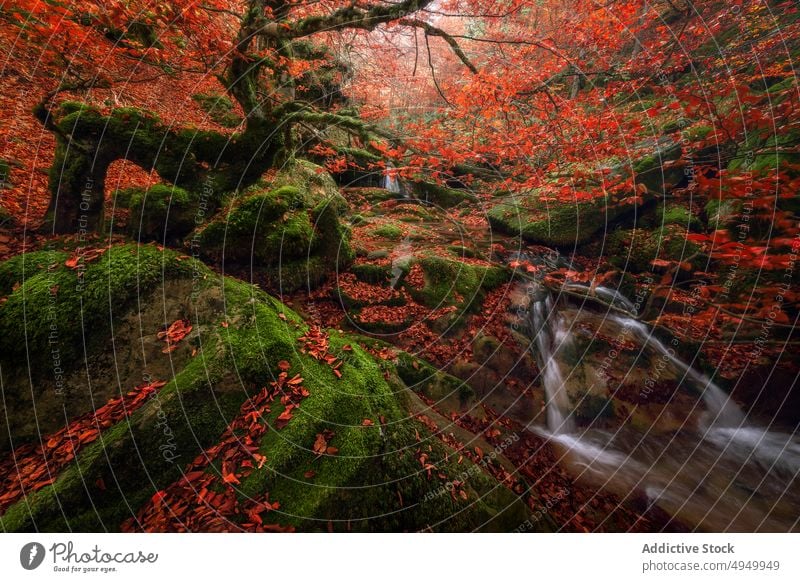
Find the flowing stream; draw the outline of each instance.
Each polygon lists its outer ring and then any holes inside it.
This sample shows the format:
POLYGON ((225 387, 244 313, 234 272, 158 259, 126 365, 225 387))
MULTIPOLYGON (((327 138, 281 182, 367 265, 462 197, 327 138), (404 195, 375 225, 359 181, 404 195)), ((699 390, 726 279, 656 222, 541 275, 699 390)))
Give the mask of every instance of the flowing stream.
POLYGON ((383 187, 391 193, 396 194, 400 194, 402 191, 399 179, 393 174, 387 173, 383 179, 383 187))
MULTIPOLYGON (((573 325, 582 315, 581 310, 568 306, 560 307, 550 292, 536 282, 527 284, 526 294, 530 299, 527 312, 531 349, 537 360, 546 399, 546 427, 529 425, 529 429, 549 440, 560 454, 562 463, 578 478, 611 491, 624 499, 645 499, 648 504, 655 504, 688 527, 702 531, 797 531, 800 512, 800 440, 795 433, 775 431, 751 422, 721 387, 681 359, 654 335, 650 328, 633 317, 618 313, 635 313, 634 305, 616 290, 598 287, 592 291, 616 308, 613 313, 593 317, 601 320, 606 336, 621 334, 634 343, 641 354, 648 354, 670 367, 678 382, 678 390, 688 395, 701 395, 695 402, 700 414, 691 415, 676 430, 658 431, 624 422, 615 430, 596 428, 594 421, 581 428, 575 417, 573 401, 581 397, 573 395, 578 364, 564 357, 574 347, 573 325)), ((639 374, 646 363, 635 363, 639 374)))

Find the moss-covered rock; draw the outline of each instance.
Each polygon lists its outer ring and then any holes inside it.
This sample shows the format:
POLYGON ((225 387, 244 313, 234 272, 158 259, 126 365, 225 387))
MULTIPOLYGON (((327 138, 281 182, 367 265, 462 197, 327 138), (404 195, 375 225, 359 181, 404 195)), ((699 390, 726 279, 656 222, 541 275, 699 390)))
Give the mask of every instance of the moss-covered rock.
POLYGON ((132 306, 138 298, 146 294, 166 277, 191 274, 191 267, 172 253, 166 253, 153 246, 117 245, 111 247, 98 259, 86 265, 80 262, 74 270, 65 266, 65 253, 42 251, 18 256, 0 266, 0 285, 3 289, 16 288, 0 307, 0 360, 8 366, 28 361, 33 371, 51 369, 52 351, 57 349, 62 360, 79 364, 83 359, 85 349, 90 351, 94 342, 102 343, 111 324, 111 315, 132 306))
POLYGON ((118 193, 118 201, 126 202, 131 212, 128 225, 130 234, 134 239, 142 241, 158 241, 176 244, 194 229, 204 216, 200 211, 201 198, 196 192, 190 192, 178 187, 158 184, 146 189, 137 188, 118 193))
MULTIPOLYGON (((254 496, 280 503, 280 511, 270 512, 269 521, 310 531, 327 529, 383 531, 443 530, 468 531, 473 529, 507 531, 527 519, 528 509, 515 494, 442 443, 409 414, 407 388, 400 369, 392 362, 376 361, 360 346, 361 338, 330 333, 330 352, 343 359, 338 380, 329 366, 297 350, 298 338, 307 328, 294 312, 253 286, 216 275, 199 262, 151 247, 122 246, 86 271, 86 295, 106 295, 115 306, 126 302, 131 289, 94 275, 113 268, 124 255, 143 255, 147 264, 159 256, 163 280, 189 279, 200 293, 214 291, 225 299, 224 326, 208 321, 195 321, 201 330, 197 356, 174 373, 168 384, 125 420, 103 430, 101 438, 79 450, 77 457, 55 476, 55 480, 10 507, 0 518, 2 531, 115 531, 157 492, 182 477, 185 465, 217 441, 246 398, 277 375, 280 361, 287 361, 309 393, 283 429, 275 429, 274 420, 284 409, 276 400, 266 421, 270 428, 257 446, 267 461, 235 487, 240 499, 254 496), (331 444, 339 453, 319 456, 312 450, 318 434, 332 430, 331 444), (451 495, 445 485, 469 469, 463 488, 467 499, 451 495), (173 454, 161 452, 167 426, 173 454), (426 462, 437 467, 430 475, 418 457, 423 446, 426 462)), ((7 305, 0 307, 0 329, 5 336, 17 325, 5 317, 7 305)), ((31 296, 31 286, 24 295, 19 288, 11 295, 12 311, 31 296)), ((3 265, 3 273, 19 272, 19 265, 3 265)), ((79 320, 73 320, 70 335, 78 337, 79 320)), ((138 275, 135 263, 128 266, 131 279, 138 275)), ((29 287, 46 269, 23 282, 29 287)), ((109 331, 95 333, 108 344, 109 331)))
POLYGON ((315 285, 323 280, 325 273, 346 266, 352 261, 354 254, 350 246, 350 233, 342 218, 348 207, 330 176, 307 162, 297 161, 270 180, 265 180, 252 187, 231 203, 230 207, 197 232, 192 243, 201 255, 220 262, 249 265, 257 269, 264 269, 266 280, 279 282, 283 291, 291 291, 311 281, 315 285))
POLYGON ((424 286, 421 290, 409 289, 416 299, 430 307, 458 306, 460 313, 475 311, 480 308, 485 292, 495 288, 510 279, 510 271, 502 267, 479 266, 461 262, 448 257, 426 256, 419 259, 424 275, 424 286))
POLYGON ((612 223, 633 210, 634 206, 615 204, 605 197, 583 202, 545 201, 540 199, 536 193, 502 198, 488 213, 488 219, 491 226, 502 233, 514 236, 520 236, 528 242, 557 247, 572 247, 586 243, 610 228, 612 223))
POLYGON ((636 183, 645 185, 649 192, 663 194, 685 180, 686 176, 682 165, 674 163, 681 158, 682 150, 680 142, 670 142, 663 144, 659 144, 654 152, 634 161, 633 168, 636 183))
POLYGON ((417 181, 411 183, 412 192, 415 197, 421 200, 443 208, 451 208, 463 202, 468 201, 474 202, 476 199, 475 195, 466 190, 450 188, 433 182, 417 181))
POLYGON ((700 248, 696 243, 686 240, 686 228, 675 224, 657 228, 620 229, 610 232, 604 242, 604 253, 608 258, 609 262, 618 268, 636 273, 653 270, 653 260, 661 260, 680 262, 688 262, 700 266, 705 257, 697 254, 700 248))
POLYGON ((391 264, 382 265, 366 263, 356 264, 351 266, 350 271, 361 281, 372 284, 378 284, 387 282, 391 278, 392 270, 391 264))
POLYGON ((239 126, 243 122, 242 118, 235 113, 233 103, 227 96, 212 93, 208 94, 199 93, 192 96, 192 99, 207 113, 212 120, 226 128, 234 128, 239 126))
POLYGON ((56 112, 48 111, 44 105, 37 106, 34 113, 43 123, 47 118, 58 126, 55 154, 49 177, 51 200, 43 228, 60 233, 104 231, 104 198, 106 174, 111 163, 123 159, 158 174, 163 181, 193 191, 202 192, 205 204, 212 210, 216 209, 225 194, 256 182, 263 173, 280 159, 285 145, 282 132, 277 132, 271 123, 250 124, 242 131, 231 135, 190 126, 177 127, 164 123, 152 112, 128 107, 116 108, 105 114, 95 107, 69 102, 61 105, 56 112))
POLYGON ((683 205, 674 203, 661 203, 656 205, 653 209, 648 221, 643 221, 655 227, 671 225, 676 225, 681 226, 688 230, 695 232, 699 230, 703 227, 702 221, 683 205))
POLYGON ((395 224, 388 223, 372 230, 371 234, 393 241, 399 240, 403 235, 403 230, 395 224))
POLYGON ((800 140, 800 131, 782 128, 776 132, 771 129, 748 132, 746 139, 740 146, 737 154, 732 157, 727 169, 733 173, 749 172, 756 176, 774 175, 779 171, 784 171, 793 176, 798 175, 797 166, 800 161, 800 155, 795 149, 800 140))

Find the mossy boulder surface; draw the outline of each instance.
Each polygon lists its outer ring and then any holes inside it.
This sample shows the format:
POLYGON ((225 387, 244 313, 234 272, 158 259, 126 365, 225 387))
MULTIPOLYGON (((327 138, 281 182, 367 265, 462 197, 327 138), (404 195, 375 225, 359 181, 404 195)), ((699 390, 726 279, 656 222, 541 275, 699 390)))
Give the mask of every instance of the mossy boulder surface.
POLYGON ((381 237, 386 239, 396 241, 403 237, 403 232, 401 228, 395 224, 388 223, 376 228, 372 232, 373 235, 381 237))
POLYGON ((61 357, 66 361, 82 361, 85 348, 89 350, 94 342, 102 342, 110 324, 109 315, 131 307, 137 299, 145 295, 166 277, 192 274, 189 263, 181 260, 173 253, 166 253, 153 246, 117 245, 110 247, 97 259, 85 265, 80 261, 74 269, 66 266, 68 254, 56 251, 44 251, 20 255, 0 265, 0 287, 9 295, 0 308, 0 357, 4 363, 29 362, 34 370, 51 357, 52 341, 55 337, 61 357))
POLYGON ((510 271, 503 267, 483 266, 474 265, 449 258, 434 256, 424 256, 419 261, 424 274, 425 284, 421 291, 412 290, 413 294, 424 304, 430 307, 443 307, 456 304, 461 312, 471 312, 479 309, 486 291, 492 290, 510 279, 510 271))
POLYGON ((673 224, 658 228, 617 229, 609 233, 603 242, 603 254, 609 258, 609 262, 615 266, 634 273, 649 271, 653 270, 653 261, 660 260, 679 262, 688 262, 697 267, 701 267, 706 257, 698 254, 700 249, 696 243, 686 240, 686 228, 673 224))
POLYGON ((589 242, 596 235, 600 235, 617 219, 633 210, 634 206, 612 203, 606 196, 587 201, 561 201, 543 200, 535 193, 524 195, 518 195, 501 198, 488 212, 488 218, 490 225, 501 233, 520 237, 528 242, 556 247, 569 248, 589 242))
POLYGON ((270 279, 279 283, 283 290, 290 291, 306 283, 317 284, 323 279, 326 273, 349 264, 353 258, 349 230, 342 219, 348 208, 331 177, 320 168, 304 161, 297 161, 282 170, 271 180, 263 180, 232 200, 227 210, 223 211, 194 235, 192 245, 203 256, 219 262, 249 265, 264 269, 270 279))
POLYGON ((234 112, 234 103, 226 96, 213 93, 205 94, 199 93, 192 96, 192 98, 209 116, 214 121, 224 127, 229 128, 236 128, 242 123, 243 119, 234 112))
MULTIPOLYGON (((270 428, 258 445, 267 462, 236 486, 237 496, 265 496, 281 506, 269 514, 269 521, 306 531, 327 530, 409 531, 427 529, 450 531, 512 529, 528 517, 526 505, 512 492, 446 447, 407 411, 408 389, 395 363, 376 360, 360 346, 364 338, 331 332, 329 351, 343 360, 340 380, 328 365, 298 350, 298 338, 308 330, 298 315, 253 285, 217 275, 197 261, 151 246, 123 245, 110 250, 84 272, 84 296, 116 306, 125 305, 142 281, 165 284, 189 280, 198 296, 209 293, 223 298, 224 310, 191 321, 198 327, 197 354, 167 378, 168 383, 127 419, 103 430, 98 440, 86 446, 45 486, 9 507, 0 518, 2 531, 115 531, 158 491, 179 479, 190 461, 216 442, 247 397, 276 378, 281 360, 288 363, 292 373, 300 374, 309 393, 286 426, 277 430, 274 418, 284 410, 277 399, 266 422, 270 428), (422 446, 439 473, 452 478, 469 468, 465 499, 447 494, 441 477, 430 477, 418 458, 422 446), (339 453, 320 456, 312 450, 318 433, 332 431, 330 443, 339 453), (172 455, 161 454, 167 426, 172 455)), ((51 253, 28 257, 33 267, 22 274, 22 260, 0 264, 4 286, 22 281, 0 310, 0 329, 5 337, 22 334, 16 315, 21 308, 36 313, 48 283, 41 278, 54 275, 65 289, 78 278, 74 271, 63 266, 64 254, 51 253)), ((80 338, 82 329, 79 317, 62 323, 64 337, 80 338)), ((96 321, 92 332, 108 346, 111 332, 96 321)), ((74 292, 65 295, 59 301, 76 302, 74 292)), ((44 341, 35 333, 28 341, 44 341)))
POLYGON ((663 193, 668 191, 685 179, 684 168, 675 162, 681 158, 682 150, 680 143, 667 138, 654 145, 652 153, 633 159, 633 170, 636 183, 645 185, 650 193, 663 193))
POLYGON ((135 188, 117 194, 118 201, 126 203, 131 212, 128 224, 130 236, 139 241, 157 241, 175 244, 192 231, 205 217, 201 196, 196 192, 169 185, 158 184, 146 189, 135 188))
POLYGON ((424 181, 416 181, 411 183, 412 192, 416 198, 442 208, 450 208, 466 201, 474 202, 477 199, 475 195, 466 190, 451 188, 437 183, 424 181))

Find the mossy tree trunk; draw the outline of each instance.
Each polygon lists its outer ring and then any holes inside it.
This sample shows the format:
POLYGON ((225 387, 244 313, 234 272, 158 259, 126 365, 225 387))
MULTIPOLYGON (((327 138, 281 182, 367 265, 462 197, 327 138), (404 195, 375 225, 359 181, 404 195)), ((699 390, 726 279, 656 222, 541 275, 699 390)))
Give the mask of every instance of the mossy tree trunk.
POLYGON ((57 145, 55 159, 50 171, 51 200, 43 230, 53 233, 83 233, 103 230, 105 179, 110 163, 122 159, 129 161, 148 171, 153 170, 165 181, 190 190, 202 190, 206 203, 213 209, 223 193, 252 183, 275 162, 282 145, 282 135, 273 124, 265 121, 250 123, 243 133, 228 136, 214 132, 185 129, 174 129, 163 124, 154 115, 136 109, 120 108, 105 116, 93 108, 68 104, 61 109, 55 122, 57 129, 57 145))
MULTIPOLYGON (((367 144, 370 134, 366 124, 354 117, 317 111, 307 102, 297 98, 293 76, 287 63, 302 57, 294 53, 294 45, 303 39, 322 32, 347 29, 373 30, 382 23, 399 20, 403 25, 422 26, 417 21, 401 19, 429 5, 433 0, 401 0, 397 3, 350 5, 320 16, 297 17, 292 13, 296 4, 287 0, 249 0, 243 11, 227 70, 218 77, 245 113, 245 131, 234 136, 176 128, 161 123, 152 115, 136 109, 120 108, 105 116, 95 109, 73 104, 54 113, 47 108, 56 93, 69 87, 57 89, 37 107, 36 116, 57 138, 56 158, 50 174, 51 201, 44 227, 45 231, 61 233, 102 230, 105 175, 110 164, 117 159, 129 160, 147 170, 154 170, 166 181, 189 190, 202 187, 211 206, 222 193, 253 183, 266 169, 281 161, 280 154, 291 155, 292 125, 299 121, 312 125, 335 125, 360 135, 367 144)), ((443 35, 442 31, 425 24, 426 34, 443 35)), ((78 84, 81 90, 93 88, 78 84)), ((463 52, 456 52, 464 60, 463 52)))

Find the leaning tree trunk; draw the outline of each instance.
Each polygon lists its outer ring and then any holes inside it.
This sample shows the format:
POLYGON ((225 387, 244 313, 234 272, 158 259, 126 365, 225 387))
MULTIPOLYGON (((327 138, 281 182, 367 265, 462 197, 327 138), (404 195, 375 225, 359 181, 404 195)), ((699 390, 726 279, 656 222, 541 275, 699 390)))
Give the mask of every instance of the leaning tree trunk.
POLYGON ((54 233, 66 233, 73 232, 83 236, 88 232, 103 231, 105 177, 110 162, 100 149, 88 150, 71 143, 58 136, 55 159, 50 169, 50 179, 51 199, 46 220, 46 229, 54 233))
POLYGON ((104 116, 95 108, 66 104, 54 124, 57 130, 56 156, 50 172, 51 199, 43 230, 52 233, 84 233, 103 230, 105 177, 109 166, 114 160, 125 159, 148 171, 153 170, 165 181, 186 189, 202 188, 210 206, 214 207, 223 193, 252 184, 267 169, 273 165, 282 147, 280 131, 271 123, 249 123, 245 132, 229 136, 215 132, 190 129, 176 129, 163 124, 152 114, 137 109, 120 108, 104 116))

